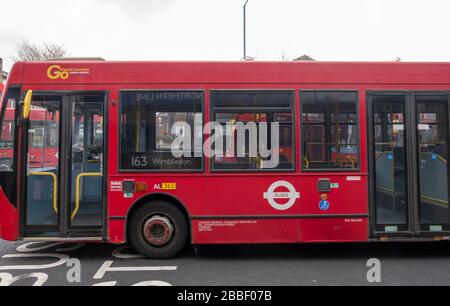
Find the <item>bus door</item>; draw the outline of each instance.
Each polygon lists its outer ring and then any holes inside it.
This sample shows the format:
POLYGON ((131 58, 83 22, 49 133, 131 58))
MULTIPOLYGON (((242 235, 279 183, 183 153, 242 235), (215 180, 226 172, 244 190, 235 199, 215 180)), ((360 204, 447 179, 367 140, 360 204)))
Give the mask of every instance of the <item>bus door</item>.
POLYGON ((371 191, 372 233, 383 235, 389 234, 418 236, 423 235, 435 235, 450 232, 449 185, 449 95, 440 93, 370 93, 369 98, 369 126, 371 173, 371 191))
POLYGON ((22 237, 102 237, 104 221, 104 147, 104 114, 106 97, 104 93, 63 94, 34 92, 32 97, 29 118, 23 125, 23 138, 21 142, 24 152, 22 160, 24 179, 20 188, 23 193, 20 209, 22 225, 22 237))

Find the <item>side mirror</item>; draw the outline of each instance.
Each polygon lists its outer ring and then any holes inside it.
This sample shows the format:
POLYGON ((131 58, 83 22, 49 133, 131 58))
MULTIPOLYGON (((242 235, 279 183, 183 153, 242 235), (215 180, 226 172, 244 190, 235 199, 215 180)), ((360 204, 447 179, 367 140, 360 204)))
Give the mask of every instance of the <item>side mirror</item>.
POLYGON ((23 119, 28 120, 29 118, 31 106, 32 96, 33 92, 32 90, 28 90, 25 97, 23 105, 23 111, 22 115, 23 119))

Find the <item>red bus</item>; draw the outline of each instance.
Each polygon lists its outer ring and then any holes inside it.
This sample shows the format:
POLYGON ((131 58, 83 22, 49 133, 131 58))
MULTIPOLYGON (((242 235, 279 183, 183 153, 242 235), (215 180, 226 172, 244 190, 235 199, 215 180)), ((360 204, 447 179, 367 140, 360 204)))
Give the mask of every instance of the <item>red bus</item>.
POLYGON ((450 236, 449 183, 449 139, 450 63, 358 62, 112 62, 87 60, 31 63, 19 62, 12 67, 1 104, 1 141, 8 142, 9 158, 0 162, 0 237, 6 240, 32 240, 130 243, 141 253, 152 258, 174 257, 189 242, 194 244, 288 243, 449 240, 450 236), (212 156, 209 151, 218 148, 210 142, 226 135, 234 139, 234 128, 228 129, 216 139, 205 126, 213 122, 232 127, 238 122, 255 122, 256 134, 246 133, 245 144, 263 140, 279 151, 279 164, 268 166, 262 154, 264 147, 259 146, 255 157, 245 148, 243 157, 212 156), (173 144, 180 135, 190 135, 192 139, 181 157, 173 154, 173 144), (262 134, 262 126, 279 126, 278 134, 262 134))
MULTIPOLYGON (((57 130, 57 125, 48 118, 46 110, 34 107, 31 109, 32 117, 36 119, 33 120, 29 129, 29 154, 28 156, 30 168, 39 168, 52 167, 58 163, 57 130)), ((15 117, 15 107, 12 100, 5 101, 6 105, 2 128, 2 136, 0 142, 0 163, 2 167, 12 167, 13 157, 13 144, 15 117)))

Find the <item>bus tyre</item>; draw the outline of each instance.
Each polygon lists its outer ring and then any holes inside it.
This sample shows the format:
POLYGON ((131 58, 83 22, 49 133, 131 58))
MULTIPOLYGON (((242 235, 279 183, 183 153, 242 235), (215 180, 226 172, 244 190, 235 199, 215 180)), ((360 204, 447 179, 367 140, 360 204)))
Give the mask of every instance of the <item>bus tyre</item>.
POLYGON ((129 239, 133 247, 140 253, 148 258, 157 259, 164 259, 176 256, 185 246, 188 238, 188 227, 186 218, 178 208, 166 202, 160 201, 155 201, 144 205, 137 209, 131 217, 129 229, 129 239))

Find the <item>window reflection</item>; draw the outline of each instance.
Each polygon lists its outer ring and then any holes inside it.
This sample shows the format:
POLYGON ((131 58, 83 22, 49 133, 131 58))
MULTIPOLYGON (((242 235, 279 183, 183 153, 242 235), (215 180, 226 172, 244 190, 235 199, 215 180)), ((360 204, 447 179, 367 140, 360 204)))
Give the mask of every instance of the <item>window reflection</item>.
POLYGON ((121 168, 135 170, 202 170, 203 122, 203 92, 195 91, 127 91, 121 93, 122 106, 121 111, 121 168), (175 158, 171 151, 175 138, 187 136, 190 131, 190 152, 184 152, 185 145, 181 142, 178 149, 184 156, 175 158))
POLYGON ((301 99, 302 108, 303 162, 304 169, 344 169, 346 168, 355 169, 359 167, 359 144, 357 118, 357 94, 353 92, 302 92, 301 99))

